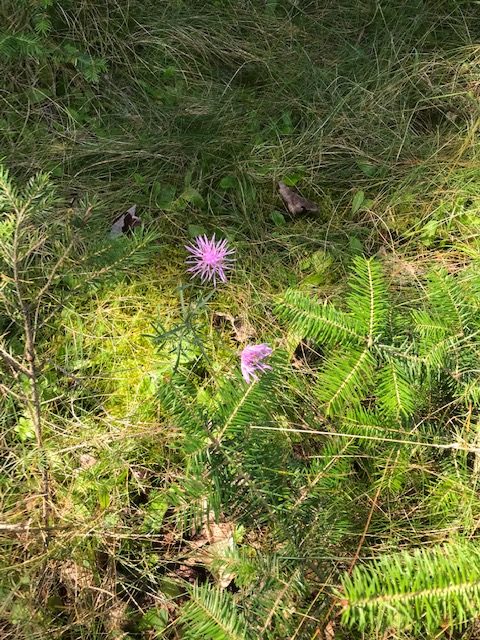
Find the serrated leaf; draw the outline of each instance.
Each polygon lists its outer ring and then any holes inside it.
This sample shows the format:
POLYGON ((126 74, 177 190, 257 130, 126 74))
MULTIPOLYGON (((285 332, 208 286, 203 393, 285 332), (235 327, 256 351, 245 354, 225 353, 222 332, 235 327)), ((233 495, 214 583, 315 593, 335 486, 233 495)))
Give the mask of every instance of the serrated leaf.
POLYGON ((151 629, 155 631, 157 635, 158 634, 162 633, 165 629, 168 624, 168 610, 159 608, 153 608, 146 611, 142 617, 139 624, 139 629, 145 631, 151 629))
POLYGON ((163 523, 164 517, 170 505, 163 494, 157 494, 150 498, 146 510, 146 514, 143 525, 144 529, 151 532, 159 530, 163 523))
POLYGON ((360 255, 364 253, 364 249, 363 244, 359 238, 355 236, 349 236, 349 248, 350 252, 354 255, 360 255))
POLYGON ((135 184, 139 186, 141 186, 145 184, 146 182, 146 177, 143 175, 137 172, 133 174, 132 178, 135 184))
POLYGON ((317 286, 323 283, 325 279, 325 277, 323 273, 313 273, 301 280, 300 285, 304 285, 317 286))

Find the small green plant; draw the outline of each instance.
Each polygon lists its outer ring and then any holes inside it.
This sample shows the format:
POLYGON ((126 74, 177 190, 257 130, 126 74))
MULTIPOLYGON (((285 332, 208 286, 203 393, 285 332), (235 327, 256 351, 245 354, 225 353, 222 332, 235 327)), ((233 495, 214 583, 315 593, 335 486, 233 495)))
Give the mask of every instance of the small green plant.
POLYGON ((211 291, 205 295, 201 294, 194 299, 190 297, 187 302, 184 294, 195 289, 192 284, 178 286, 180 306, 181 322, 167 331, 159 321, 153 325, 155 332, 151 337, 156 345, 161 348, 172 343, 171 353, 175 353, 175 360, 172 370, 173 375, 177 372, 182 360, 182 356, 187 359, 191 359, 192 351, 199 354, 208 362, 208 356, 205 349, 202 336, 208 309, 207 305, 215 291, 211 291))

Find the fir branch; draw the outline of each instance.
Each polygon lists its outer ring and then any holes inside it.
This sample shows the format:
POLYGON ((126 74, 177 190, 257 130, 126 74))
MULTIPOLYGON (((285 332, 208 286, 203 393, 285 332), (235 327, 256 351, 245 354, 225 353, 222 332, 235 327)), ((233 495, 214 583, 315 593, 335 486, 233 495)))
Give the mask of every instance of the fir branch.
POLYGON ((367 393, 373 378, 374 368, 374 360, 369 350, 366 348, 362 351, 345 351, 331 357, 325 368, 320 375, 316 387, 316 391, 320 400, 325 403, 327 415, 338 413, 345 405, 357 402, 367 393))
POLYGON ((190 589, 190 599, 181 609, 179 620, 184 627, 182 636, 187 640, 248 640, 246 621, 236 608, 230 594, 217 588, 211 586, 207 583, 201 586, 195 585, 190 589))
POLYGON ((402 416, 405 417, 412 415, 415 407, 415 394, 412 385, 407 376, 406 371, 401 368, 400 363, 393 361, 389 361, 378 373, 376 391, 380 405, 386 412, 398 418, 402 416))
POLYGON ((480 615, 480 549, 476 543, 453 543, 448 545, 416 550, 412 553, 404 552, 383 557, 354 569, 351 575, 345 573, 342 579, 343 591, 338 593, 343 608, 342 619, 345 624, 358 627, 361 631, 393 628, 398 630, 425 629, 429 632, 461 626, 469 619, 480 615))
POLYGON ((321 304, 299 291, 290 290, 285 293, 284 298, 277 307, 277 311, 281 319, 287 321, 294 331, 306 338, 331 344, 352 342, 358 344, 362 344, 366 342, 365 336, 355 319, 327 304, 321 304))
POLYGON ((352 273, 349 280, 349 288, 350 292, 347 298, 347 304, 352 314, 367 335, 368 345, 372 346, 375 339, 384 330, 388 308, 388 294, 380 264, 372 259, 357 256, 354 260, 352 273))
POLYGON ((237 375, 232 379, 221 386, 216 400, 217 406, 217 420, 220 424, 219 432, 214 436, 217 445, 231 432, 254 423, 267 420, 269 413, 269 407, 272 399, 270 394, 273 380, 275 376, 275 372, 268 372, 258 380, 246 385, 244 381, 237 375))
POLYGON ((457 333, 463 333, 468 330, 469 321, 478 305, 475 299, 471 299, 465 288, 466 285, 457 279, 443 271, 430 273, 428 292, 429 301, 433 308, 437 319, 448 327, 457 333))

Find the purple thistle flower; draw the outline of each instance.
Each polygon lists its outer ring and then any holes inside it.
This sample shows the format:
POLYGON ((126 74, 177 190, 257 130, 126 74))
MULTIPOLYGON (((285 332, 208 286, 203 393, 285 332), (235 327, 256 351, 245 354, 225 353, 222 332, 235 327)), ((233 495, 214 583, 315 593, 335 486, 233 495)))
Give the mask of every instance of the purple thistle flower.
POLYGON ((200 276, 202 282, 213 280, 214 286, 218 277, 223 284, 227 282, 225 271, 231 268, 231 264, 233 260, 230 256, 234 253, 234 250, 228 248, 228 244, 226 239, 220 240, 215 239, 215 234, 209 239, 206 235, 197 237, 192 244, 185 247, 192 255, 187 258, 187 264, 192 265, 188 268, 188 272, 192 273, 192 277, 200 276))
POLYGON ((273 368, 262 361, 271 355, 272 349, 266 344, 259 344, 246 346, 241 353, 241 370, 243 377, 248 384, 253 380, 259 380, 256 371, 261 372, 273 368))

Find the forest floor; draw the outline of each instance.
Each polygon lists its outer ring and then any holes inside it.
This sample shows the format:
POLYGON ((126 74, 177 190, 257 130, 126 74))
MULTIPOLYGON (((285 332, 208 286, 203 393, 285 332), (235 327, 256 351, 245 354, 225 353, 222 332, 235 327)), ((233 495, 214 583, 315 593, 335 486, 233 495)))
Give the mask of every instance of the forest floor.
MULTIPOLYGON (((478 449, 459 459, 411 457, 413 430, 440 445, 477 438, 474 391, 449 414, 457 395, 448 384, 427 393, 430 402, 397 423, 398 448, 378 451, 329 436, 341 430, 311 381, 325 366, 324 339, 301 341, 309 331, 288 328, 276 308, 289 288, 343 308, 350 276, 364 255, 379 264, 395 310, 420 308, 433 269, 456 279, 474 273, 480 259, 480 141, 480 20, 475 3, 403 1, 225 1, 101 2, 57 0, 35 4, 7 0, 0 9, 2 77, 0 132, 2 162, 19 186, 39 171, 49 174, 64 221, 88 210, 98 239, 108 241, 112 222, 134 205, 152 239, 147 255, 116 276, 78 291, 38 335, 45 447, 50 477, 50 531, 42 529, 42 494, 34 430, 24 406, 5 392, 0 416, 2 455, 0 478, 5 548, 0 581, 0 634, 1 638, 133 639, 172 638, 285 638, 436 637, 431 625, 367 623, 356 610, 340 619, 348 572, 379 555, 443 543, 454 533, 474 541, 480 509, 476 495, 478 449), (220 414, 229 401, 222 383, 235 381, 233 395, 240 387, 240 351, 251 343, 266 343, 273 348, 272 366, 277 368, 274 419, 256 416, 251 403, 234 409, 256 429, 268 424, 284 435, 232 438, 225 458, 236 473, 204 481, 222 450, 218 433, 200 457, 183 411, 188 403, 207 412, 215 405, 221 437, 239 416, 220 414), (192 280, 186 270, 186 245, 200 235, 214 233, 236 251, 228 282, 213 288, 192 280), (318 211, 291 215, 276 188, 281 180, 318 205, 318 211), (178 377, 189 399, 172 405, 160 390, 178 377), (240 474, 236 466, 246 447, 249 458, 240 474), (326 518, 314 535, 310 524, 326 518)), ((8 351, 14 355, 24 348, 6 311, 0 327, 8 351)), ((360 437, 380 440, 377 423, 360 437)), ((395 325, 403 337, 408 323, 404 314, 395 325)), ((0 370, 4 387, 10 386, 8 366, 0 370)), ((476 620, 471 610, 462 622, 476 620)))

